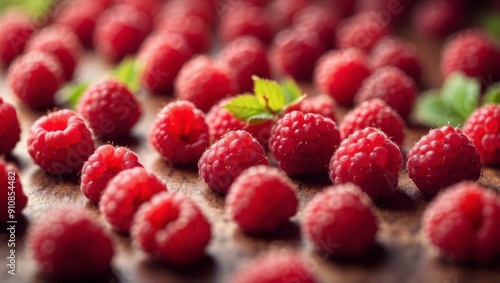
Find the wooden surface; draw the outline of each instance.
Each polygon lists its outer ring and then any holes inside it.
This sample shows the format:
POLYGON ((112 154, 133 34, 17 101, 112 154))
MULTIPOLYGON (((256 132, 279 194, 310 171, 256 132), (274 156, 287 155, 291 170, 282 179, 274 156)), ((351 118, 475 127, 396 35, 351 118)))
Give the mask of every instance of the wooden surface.
MULTIPOLYGON (((388 203, 378 205, 376 212, 380 223, 376 249, 362 262, 342 262, 322 258, 312 251, 311 244, 300 235, 301 212, 294 217, 290 224, 271 236, 261 237, 250 236, 243 234, 224 212, 224 197, 215 194, 198 178, 196 170, 178 170, 167 165, 147 143, 146 138, 155 114, 170 98, 143 94, 138 96, 143 108, 143 116, 130 137, 113 143, 128 147, 135 151, 146 168, 155 172, 167 182, 169 191, 175 192, 180 191, 192 197, 200 206, 212 224, 213 236, 205 257, 199 262, 185 270, 177 270, 152 261, 130 244, 130 238, 113 233, 116 253, 113 263, 115 278, 109 282, 229 282, 235 271, 249 260, 262 252, 279 248, 289 248, 297 250, 305 256, 319 282, 330 282, 353 283, 357 282, 378 283, 404 282, 409 283, 429 282, 444 283, 496 283, 500 282, 500 265, 484 268, 459 266, 441 259, 423 240, 420 231, 420 219, 427 202, 423 200, 413 184, 403 171, 399 184, 401 192, 398 198, 388 203)), ((42 214, 56 207, 67 205, 83 207, 95 212, 98 219, 104 223, 96 208, 80 193, 78 180, 61 180, 46 174, 33 163, 27 153, 26 140, 29 127, 43 112, 33 112, 22 106, 11 97, 5 81, 5 70, 0 75, 0 95, 15 103, 22 126, 22 138, 10 160, 17 163, 21 172, 24 189, 29 198, 28 206, 23 213, 25 220, 23 225, 18 224, 16 233, 17 239, 17 276, 8 276, 5 262, 8 249, 6 241, 8 236, 5 229, 0 232, 1 248, 0 282, 49 282, 40 277, 32 260, 23 245, 25 231, 33 221, 43 221, 42 214)), ((429 42, 413 36, 405 36, 418 44, 424 62, 426 86, 439 86, 440 80, 437 65, 440 42, 429 42)), ((301 211, 307 202, 324 187, 330 184, 327 178, 293 181, 297 184, 301 211)), ((86 55, 79 70, 78 78, 98 77, 106 68, 93 55, 86 55)), ((500 186, 499 170, 484 167, 481 183, 498 190, 500 186)), ((409 129, 404 146, 405 153, 427 129, 414 129, 409 129)))

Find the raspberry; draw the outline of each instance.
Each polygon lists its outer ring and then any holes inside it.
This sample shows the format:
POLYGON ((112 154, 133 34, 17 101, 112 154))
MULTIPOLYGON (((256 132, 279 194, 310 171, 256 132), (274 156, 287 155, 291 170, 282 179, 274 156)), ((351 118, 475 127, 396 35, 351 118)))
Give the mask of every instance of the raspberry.
POLYGON ((371 72, 368 66, 366 54, 358 49, 351 48, 337 51, 332 51, 323 55, 318 61, 314 73, 314 83, 319 92, 328 94, 334 98, 337 103, 343 106, 352 106, 354 97, 365 78, 369 76, 371 72))
POLYGON ((144 204, 135 215, 131 230, 132 240, 136 244, 145 252, 154 258, 175 265, 183 265, 188 264, 200 258, 209 242, 211 237, 211 231, 210 224, 207 220, 198 206, 193 200, 181 194, 174 194, 165 192, 155 195, 151 201, 144 204))
POLYGON ((304 29, 293 28, 291 29, 283 30, 275 38, 271 56, 272 67, 279 73, 285 75, 290 75, 295 79, 305 81, 311 78, 316 62, 325 51, 325 49, 318 35, 310 32, 304 29))
POLYGON ((250 5, 240 4, 229 9, 223 16, 219 28, 220 36, 223 42, 227 43, 239 37, 246 36, 253 36, 266 44, 270 43, 273 39, 274 33, 270 19, 267 14, 267 12, 264 8, 250 5))
POLYGON ((317 114, 309 113, 305 114, 299 111, 295 111, 285 114, 282 118, 277 121, 271 131, 271 137, 269 141, 271 151, 277 159, 279 167, 290 176, 306 174, 311 175, 326 173, 330 158, 336 149, 340 142, 340 134, 335 123, 330 119, 317 114))
POLYGON ((186 101, 176 101, 168 104, 158 114, 149 137, 150 144, 170 163, 174 165, 185 165, 198 162, 205 149, 210 145, 209 138, 209 131, 205 119, 204 114, 191 103, 186 101))
POLYGON ((26 43, 29 40, 36 28, 32 22, 24 15, 16 12, 3 13, 0 22, 0 66, 8 67, 13 60, 24 51, 26 43))
POLYGON ((392 108, 404 119, 408 119, 417 95, 416 87, 414 81, 402 71, 394 67, 389 66, 377 70, 369 77, 364 81, 355 98, 355 102, 358 104, 376 98, 383 100, 386 104, 392 108))
POLYGON ((177 33, 183 36, 186 40, 188 44, 195 53, 203 53, 207 52, 210 48, 212 44, 212 34, 209 27, 203 20, 196 16, 189 16, 189 18, 184 17, 181 15, 173 15, 172 17, 168 17, 158 24, 157 28, 157 32, 162 33, 177 33))
POLYGON ((190 60, 182 67, 174 84, 178 98, 192 102, 196 107, 205 112, 209 110, 212 106, 224 97, 236 94, 237 88, 227 69, 223 67, 216 65, 214 61, 207 56, 201 55, 190 60))
POLYGON ((312 113, 321 115, 325 117, 329 118, 335 122, 336 120, 335 109, 335 101, 329 96, 325 94, 322 94, 314 96, 309 96, 300 102, 291 106, 286 109, 287 112, 298 111, 305 113, 312 113))
POLYGON ((136 53, 143 41, 150 32, 151 27, 145 14, 130 6, 126 5, 117 5, 109 9, 100 16, 96 23, 96 27, 93 36, 93 43, 97 52, 109 61, 118 62, 127 55, 136 53))
POLYGON ((88 159, 83 166, 81 176, 80 188, 83 194, 91 201, 96 204, 100 202, 101 195, 110 180, 120 172, 124 170, 136 167, 144 167, 140 163, 137 155, 132 151, 123 147, 114 147, 111 145, 108 144, 98 147, 92 155, 88 159))
POLYGON ((179 16, 186 18, 190 18, 193 16, 201 18, 208 25, 214 24, 216 17, 216 12, 213 5, 211 5, 210 1, 200 0, 175 0, 167 3, 164 7, 159 16, 161 18, 157 21, 161 22, 168 18, 179 16))
POLYGON ((357 185, 374 200, 389 198, 397 188, 398 180, 398 175, 402 166, 402 155, 400 149, 396 143, 390 140, 388 136, 383 132, 373 127, 368 127, 361 130, 357 130, 347 138, 343 140, 340 146, 332 157, 329 166, 330 179, 336 185, 344 184, 351 182, 357 185))
POLYGON ((11 104, 6 102, 0 97, 0 121, 2 121, 0 128, 0 155, 9 155, 14 148, 17 143, 20 139, 20 135, 21 131, 19 122, 17 117, 16 110, 11 104))
POLYGON ((472 29, 461 32, 446 43, 442 50, 441 61, 441 72, 443 77, 447 77, 454 72, 461 72, 468 76, 478 78, 483 86, 487 86, 492 83, 500 80, 500 70, 497 68, 500 64, 500 50, 490 37, 481 31, 472 29))
POLYGON ((341 19, 341 18, 337 13, 321 4, 314 4, 316 5, 311 5, 303 10, 295 16, 294 21, 294 26, 304 29, 312 33, 316 33, 326 49, 333 49, 336 45, 336 41, 334 36, 331 36, 336 33, 337 27, 341 19))
POLYGON ((226 206, 231 216, 241 229, 249 233, 261 233, 270 232, 289 222, 289 218, 293 216, 297 213, 298 201, 294 185, 278 169, 263 165, 259 165, 245 170, 238 176, 231 186, 226 201, 226 206))
POLYGON ((313 2, 312 0, 273 0, 268 7, 268 12, 272 17, 274 24, 276 30, 281 30, 288 27, 292 24, 294 17, 313 2))
POLYGON ((53 106, 55 94, 60 87, 63 79, 63 72, 58 60, 53 56, 47 53, 35 51, 26 54, 18 58, 14 61, 9 69, 8 76, 8 80, 13 93, 25 104, 29 107, 35 109, 41 109, 53 106))
POLYGON ((415 46, 411 44, 394 37, 386 37, 380 41, 372 50, 370 58, 371 67, 376 70, 386 66, 393 66, 398 68, 404 72, 410 77, 411 77, 416 84, 420 83, 422 70, 421 64, 415 46))
POLYGON ((65 109, 53 112, 38 119, 32 126, 29 132, 27 144, 29 153, 33 159, 41 168, 50 173, 58 176, 78 173, 95 148, 93 137, 83 118, 73 111, 65 109))
POLYGON ((375 239, 378 228, 377 219, 371 208, 372 206, 370 199, 358 186, 349 183, 336 186, 327 187, 321 192, 316 195, 307 205, 304 211, 304 222, 302 228, 304 234, 311 240, 318 251, 334 257, 339 257, 358 258, 366 254, 375 244, 375 239))
POLYGON ((89 282, 109 276, 111 269, 111 261, 114 253, 112 241, 110 237, 96 220, 94 215, 82 208, 73 208, 65 207, 55 209, 47 213, 30 227, 27 239, 27 245, 40 269, 46 276, 66 282, 81 281, 85 279, 89 282))
POLYGON ((374 47, 376 43, 389 34, 389 30, 387 24, 379 17, 378 13, 371 11, 367 11, 355 15, 341 22, 337 31, 337 36, 338 46, 341 48, 348 48, 355 47, 368 52, 374 47))
POLYGON ((206 122, 209 128, 210 138, 211 141, 215 141, 221 138, 228 132, 238 130, 244 130, 251 134, 262 146, 265 149, 267 149, 270 136, 272 122, 268 121, 261 124, 254 125, 250 125, 234 117, 229 111, 224 108, 224 105, 228 103, 230 98, 222 100, 217 104, 212 107, 206 116, 206 122))
POLYGON ((458 262, 484 264, 492 262, 500 257, 500 245, 498 241, 500 234, 500 228, 498 224, 500 220, 500 197, 495 193, 476 183, 466 181, 454 185, 448 188, 431 202, 424 213, 422 224, 424 234, 432 245, 441 253, 448 258, 458 262))
POLYGON ((148 23, 151 27, 152 26, 162 7, 165 1, 163 0, 149 0, 145 1, 141 0, 116 0, 116 4, 121 5, 127 5, 142 13, 147 16, 148 23))
POLYGON ((237 283, 276 283, 289 282, 312 283, 317 282, 308 266, 302 258, 298 254, 288 251, 275 251, 264 254, 253 260, 247 265, 238 271, 232 282, 237 283))
POLYGON ((386 133, 391 140, 400 146, 403 144, 405 123, 398 114, 383 101, 376 98, 362 103, 357 107, 345 115, 339 128, 342 139, 346 139, 353 133, 358 130, 361 130, 367 127, 372 127, 377 128, 386 133))
POLYGON ((112 139, 122 136, 127 135, 132 127, 136 124, 141 115, 141 110, 139 105, 132 93, 127 88, 124 84, 112 78, 107 78, 90 85, 86 90, 78 102, 77 111, 89 121, 90 125, 97 137, 104 139, 112 139))
POLYGON ((150 200, 155 195, 161 192, 167 191, 167 186, 154 174, 147 171, 141 166, 121 171, 109 181, 99 203, 99 210, 104 217, 114 230, 124 233, 129 232, 134 215, 142 204, 150 200))
POLYGON ((268 60, 266 47, 254 37, 246 36, 237 39, 225 46, 222 50, 219 56, 219 62, 227 68, 231 70, 233 76, 238 83, 239 87, 239 93, 252 92, 253 90, 253 83, 252 76, 254 75, 263 78, 271 78, 270 67, 268 60))
POLYGON ((246 131, 241 130, 229 132, 204 152, 198 163, 199 175, 208 186, 216 192, 224 194, 228 192, 229 188, 238 175, 244 170, 253 166, 260 165, 269 165, 268 161, 262 146, 246 131))
POLYGON ((28 199, 23 190, 20 176, 19 176, 17 168, 1 159, 0 160, 0 200, 4 203, 3 207, 4 207, 0 213, 0 222, 2 225, 9 221, 20 219, 20 215, 22 211, 27 205, 28 199), (12 195, 14 193, 15 198, 16 199, 12 200, 12 195))
POLYGON ((412 25, 417 32, 429 37, 442 38, 459 29, 465 16, 466 12, 462 1, 452 0, 427 0, 417 3, 412 12, 412 25))
POLYGON ((173 87, 173 83, 183 64, 190 59, 193 53, 186 40, 178 34, 172 33, 166 34, 159 34, 146 41, 140 51, 138 60, 143 64, 143 68, 141 78, 141 85, 146 89, 154 93, 169 93, 173 87))
POLYGON ((486 105, 475 110, 468 118, 463 127, 463 132, 471 139, 479 154, 483 163, 489 165, 500 165, 500 105, 494 104, 486 105))
POLYGON ((481 174, 481 160, 479 155, 471 140, 458 128, 454 128, 451 126, 445 126, 439 129, 432 129, 417 142, 407 154, 407 166, 409 176, 424 195, 431 197, 435 195, 442 189, 449 186, 464 180, 477 180, 481 174))

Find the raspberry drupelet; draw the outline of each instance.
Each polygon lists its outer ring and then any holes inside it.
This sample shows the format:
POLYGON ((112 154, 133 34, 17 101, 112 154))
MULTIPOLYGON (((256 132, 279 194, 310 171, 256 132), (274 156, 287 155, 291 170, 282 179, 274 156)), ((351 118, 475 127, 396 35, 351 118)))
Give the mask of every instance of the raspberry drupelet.
POLYGON ((463 127, 463 131, 473 142, 482 160, 483 164, 490 165, 500 165, 500 106, 497 104, 489 104, 491 105, 486 105, 475 110, 468 118, 463 127))

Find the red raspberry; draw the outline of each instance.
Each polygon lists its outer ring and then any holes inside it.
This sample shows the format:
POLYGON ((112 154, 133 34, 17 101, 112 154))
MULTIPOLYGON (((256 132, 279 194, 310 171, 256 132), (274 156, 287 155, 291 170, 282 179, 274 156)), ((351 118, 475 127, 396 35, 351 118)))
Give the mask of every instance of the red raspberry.
POLYGON ((226 206, 230 215, 243 231, 250 233, 261 233, 270 232, 289 222, 290 217, 293 217, 297 213, 298 201, 295 187, 279 169, 263 165, 259 165, 245 170, 238 176, 231 186, 226 199, 226 206))
POLYGON ((340 143, 340 134, 335 123, 330 119, 317 114, 309 113, 305 114, 299 111, 295 111, 285 114, 282 118, 277 121, 271 131, 271 137, 269 141, 271 151, 277 159, 279 167, 290 176, 306 174, 311 175, 326 173, 330 158, 340 143))
POLYGON ((500 69, 497 68, 500 64, 500 50, 494 41, 487 35, 481 31, 472 29, 461 32, 446 43, 442 50, 441 61, 441 70, 443 77, 447 77, 454 72, 461 72, 468 76, 478 78, 483 86, 487 86, 492 83, 500 80, 500 69))
POLYGON ((0 97, 0 121, 2 121, 0 128, 0 155, 9 155, 14 148, 17 143, 20 139, 20 135, 21 131, 19 122, 17 117, 16 110, 11 104, 6 102, 0 97))
POLYGON ((442 38, 459 29, 462 24, 462 20, 466 17, 466 12, 462 1, 452 0, 425 0, 417 3, 412 12, 412 25, 417 32, 429 37, 442 38))
POLYGON ((391 26, 395 26, 403 21, 408 17, 408 13, 411 9, 413 2, 412 0, 403 0, 399 1, 387 0, 358 0, 351 2, 355 2, 354 9, 356 13, 360 13, 370 11, 378 12, 383 22, 391 26))
POLYGON ((253 83, 252 76, 254 75, 263 78, 271 78, 270 67, 268 60, 266 47, 254 37, 246 36, 235 40, 226 45, 221 51, 219 55, 219 62, 231 70, 233 76, 238 83, 239 87, 239 93, 252 92, 253 90, 253 83))
POLYGON ((75 174, 79 172, 82 167, 94 150, 95 146, 93 137, 83 118, 73 111, 65 109, 53 112, 38 119, 32 126, 29 132, 27 141, 28 151, 35 162, 43 169, 51 174, 58 175, 75 174))
POLYGON ((431 202, 424 213, 422 224, 424 234, 432 245, 448 258, 459 262, 485 264, 492 262, 500 257, 500 245, 498 240, 500 236, 500 198, 496 193, 478 184, 466 181, 454 185, 448 188, 431 202))
POLYGON ((155 195, 151 201, 144 204, 135 215, 131 230, 132 240, 136 244, 144 251, 156 259, 175 265, 183 265, 188 264, 200 258, 209 242, 211 237, 211 231, 210 224, 207 220, 198 206, 193 200, 181 194, 174 194, 165 192, 155 195))
POLYGON ((304 217, 302 229, 304 234, 311 240, 318 251, 334 257, 339 257, 358 258, 366 254, 375 244, 375 239, 378 228, 377 219, 372 210, 372 205, 368 195, 362 192, 360 188, 353 184, 350 183, 341 185, 328 187, 314 197, 307 205, 304 211, 304 217))
POLYGON ((262 146, 246 131, 239 130, 230 132, 225 135, 204 152, 198 163, 199 175, 210 188, 216 192, 224 194, 228 192, 229 188, 238 175, 244 170, 253 166, 260 165, 269 165, 268 161, 262 146))
POLYGON ((368 66, 367 57, 365 53, 357 49, 352 48, 336 51, 332 51, 323 55, 318 61, 314 73, 314 82, 317 88, 320 92, 328 94, 334 98, 337 103, 343 106, 352 106, 354 97, 365 78, 369 76, 371 72, 368 66))
POLYGON ((273 40, 274 33, 270 19, 271 19, 267 14, 267 12, 264 8, 250 5, 240 4, 232 7, 223 15, 219 28, 220 36, 223 42, 227 43, 239 37, 246 36, 253 36, 261 41, 265 44, 269 44, 273 40))
POLYGON ((500 165, 500 105, 496 104, 492 104, 490 105, 486 105, 475 110, 468 118, 463 127, 463 132, 471 139, 479 154, 483 163, 489 165, 500 165))
POLYGON ((167 187, 165 183, 154 174, 147 171, 141 166, 121 171, 109 181, 99 203, 99 210, 104 217, 114 230, 124 233, 129 232, 134 215, 142 204, 148 201, 155 195, 161 192, 167 191, 167 187))
POLYGON ((292 76, 294 79, 304 81, 309 80, 312 76, 316 62, 321 56, 325 52, 325 48, 318 35, 307 30, 296 28, 283 30, 275 38, 271 55, 271 61, 273 69, 280 74, 292 76))
POLYGON ((181 35, 174 33, 167 33, 154 36, 144 43, 139 54, 138 61, 142 63, 144 68, 141 77, 141 85, 146 89, 154 93, 167 93, 171 91, 173 87, 174 80, 184 63, 190 59, 193 53, 187 42, 181 35))
POLYGON ((273 0, 268 7, 268 11, 269 15, 272 15, 273 23, 274 21, 275 30, 281 30, 288 27, 292 24, 294 17, 313 2, 312 0, 273 0))
POLYGON ((209 139, 209 131, 205 119, 204 114, 191 103, 186 101, 176 101, 168 104, 158 113, 157 117, 149 136, 149 142, 162 156, 165 160, 174 165, 185 165, 197 162, 205 150, 210 144, 209 139))
POLYGON ((65 207, 55 209, 47 213, 31 226, 27 238, 27 245, 43 274, 49 277, 66 282, 80 282, 85 279, 90 282, 107 277, 111 271, 111 262, 114 253, 112 241, 110 237, 96 220, 94 215, 82 208, 73 208, 65 207))
POLYGON ((8 76, 8 80, 13 93, 25 104, 29 107, 35 109, 41 109, 53 106, 55 94, 60 87, 63 80, 63 72, 61 67, 57 58, 47 53, 35 51, 26 54, 16 59, 9 69, 8 76))
POLYGON ((343 17, 347 17, 352 15, 355 11, 356 5, 360 0, 354 0, 356 1, 350 0, 337 0, 333 1, 323 1, 327 6, 330 9, 338 13, 343 17))
POLYGON ((4 204, 1 212, 0 213, 0 222, 3 226, 8 221, 14 221, 21 218, 20 215, 22 211, 27 205, 28 199, 23 190, 20 176, 19 176, 17 168, 1 159, 0 160, 0 200, 4 204))
POLYGON ((458 128, 454 128, 451 126, 445 126, 439 129, 432 129, 417 142, 407 154, 407 166, 409 176, 424 195, 431 197, 435 195, 442 189, 449 186, 464 180, 477 180, 481 174, 481 160, 479 155, 471 140, 458 128))
POLYGON ((294 26, 304 29, 312 33, 316 33, 319 37, 319 39, 323 42, 324 46, 327 50, 336 47, 336 40, 334 36, 331 36, 336 33, 337 27, 341 19, 341 18, 337 13, 321 4, 314 4, 316 5, 311 5, 303 10, 295 16, 294 21, 294 26))
POLYGON ((207 25, 213 25, 216 19, 216 11, 214 6, 209 1, 201 0, 174 0, 176 1, 171 1, 164 5, 163 9, 160 13, 158 22, 161 22, 168 18, 179 16, 186 18, 190 18, 194 16, 198 17, 204 20, 207 25))
POLYGON ((385 133, 378 129, 372 127, 368 127, 361 130, 357 130, 347 138, 343 140, 339 147, 331 159, 329 166, 330 179, 336 185, 343 184, 351 182, 357 185, 374 200, 389 198, 397 188, 398 180, 398 175, 402 166, 402 155, 399 147, 395 142, 391 141, 385 133))
POLYGON ((278 283, 289 282, 312 283, 317 282, 308 266, 302 258, 297 254, 287 251, 276 251, 264 254, 253 260, 247 265, 239 270, 234 278, 231 282, 238 283, 278 283))
POLYGON ((377 128, 386 133, 391 140, 400 146, 403 144, 405 123, 404 122, 399 115, 382 100, 376 98, 364 102, 354 109, 345 115, 340 125, 339 129, 342 139, 346 139, 353 133, 358 130, 361 130, 367 127, 372 127, 377 128))
POLYGON ((77 108, 78 112, 89 121, 90 125, 97 137, 110 140, 122 136, 127 135, 132 127, 136 124, 141 115, 141 110, 140 106, 133 95, 124 84, 112 78, 108 78, 97 82, 89 86, 80 99, 77 108))
POLYGON ((2 15, 0 22, 0 66, 8 67, 13 60, 24 51, 26 43, 29 40, 36 28, 32 22, 24 15, 17 12, 7 12, 2 15))
POLYGON ((128 55, 136 53, 143 41, 149 33, 151 29, 147 16, 143 13, 132 7, 127 5, 118 5, 111 8, 102 14, 97 21, 95 30, 93 36, 93 43, 98 53, 108 60, 115 62, 119 61, 128 55))
POLYGON ((357 14, 343 21, 339 26, 337 33, 337 40, 340 48, 348 48, 355 47, 368 52, 384 37, 390 34, 388 25, 379 15, 379 14, 373 11, 368 11, 357 14))
POLYGON ((228 132, 238 130, 244 130, 251 134, 262 146, 265 149, 267 149, 270 136, 272 121, 268 121, 261 124, 254 125, 250 125, 234 117, 228 110, 224 108, 224 105, 228 103, 230 98, 222 100, 217 104, 212 107, 206 116, 206 121, 209 128, 210 138, 211 141, 215 141, 221 138, 228 132))
POLYGON ((329 95, 323 94, 313 96, 309 96, 300 102, 291 106, 286 109, 287 112, 300 111, 304 113, 309 113, 318 114, 323 116, 329 118, 335 122, 337 121, 335 113, 335 102, 329 95))
POLYGON ((398 68, 412 78, 415 83, 420 83, 422 70, 421 64, 415 46, 411 44, 394 37, 386 37, 380 41, 372 50, 370 58, 371 67, 376 70, 386 66, 393 66, 398 68))
POLYGON ((402 71, 397 68, 389 66, 377 70, 369 77, 364 81, 355 98, 355 102, 358 104, 376 98, 380 99, 387 103, 387 105, 394 109, 404 120, 408 119, 417 95, 417 91, 414 81, 402 71))
POLYGON ((116 0, 115 3, 119 5, 127 5, 144 14, 147 16, 148 22, 149 25, 152 26, 162 7, 165 1, 163 0, 146 0, 148 1, 140 0, 116 0))
POLYGON ((190 16, 187 18, 181 15, 173 15, 172 17, 168 17, 158 24, 157 28, 157 32, 162 33, 177 33, 183 36, 186 40, 188 44, 195 53, 204 53, 208 51, 211 47, 212 43, 212 34, 209 27, 203 20, 198 17, 194 16, 190 16))
POLYGON ((88 159, 83 166, 81 176, 80 188, 83 194, 91 201, 96 204, 100 202, 101 195, 110 180, 120 172, 124 170, 136 167, 144 167, 140 163, 137 155, 132 151, 123 147, 114 147, 111 145, 108 144, 98 147, 92 155, 88 159))
POLYGON ((237 92, 237 87, 230 75, 229 70, 216 64, 213 60, 206 56, 201 55, 190 60, 182 67, 174 84, 178 98, 192 102, 196 107, 205 112, 209 110, 212 106, 225 97, 233 95, 237 92))

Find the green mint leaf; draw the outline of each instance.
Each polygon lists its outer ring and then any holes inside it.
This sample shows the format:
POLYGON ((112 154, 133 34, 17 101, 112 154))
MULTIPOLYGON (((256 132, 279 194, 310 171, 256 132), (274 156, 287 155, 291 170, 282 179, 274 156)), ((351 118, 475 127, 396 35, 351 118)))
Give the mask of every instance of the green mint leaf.
POLYGON ((245 121, 250 125, 256 125, 261 124, 268 121, 273 119, 274 117, 275 116, 271 113, 267 112, 264 113, 252 116, 245 121))
POLYGON ((481 24, 480 22, 481 27, 489 33, 494 37, 500 39, 500 13, 495 11, 489 11, 481 15, 481 24))
POLYGON ((281 86, 277 82, 270 80, 263 79, 253 75, 254 85, 254 92, 257 99, 260 104, 269 110, 269 112, 276 113, 282 110, 286 103, 285 93, 281 86))
POLYGON ((120 63, 115 69, 110 72, 110 75, 126 85, 131 91, 135 93, 139 90, 140 84, 140 77, 142 73, 143 69, 140 65, 135 59, 131 57, 126 57, 128 58, 123 59, 120 63))
POLYGON ((234 116, 239 120, 243 121, 248 122, 254 119, 268 118, 270 119, 274 116, 270 113, 266 107, 259 102, 257 97, 251 94, 244 94, 236 97, 229 101, 224 107, 226 109, 234 116))
POLYGON ((464 120, 466 120, 471 113, 477 108, 481 89, 480 84, 476 79, 468 77, 460 73, 454 73, 446 80, 441 90, 442 101, 444 102, 446 106, 450 108, 464 120))
POLYGON ((430 127, 437 127, 447 125, 449 124, 454 126, 458 126, 463 124, 464 120, 461 116, 454 112, 452 108, 448 107, 439 94, 438 91, 433 90, 426 92, 422 93, 417 99, 414 112, 415 118, 418 122, 430 127))
POLYGON ((287 105, 292 103, 296 104, 295 101, 303 96, 303 91, 293 78, 289 77, 286 78, 286 79, 281 82, 281 86, 284 92, 285 96, 285 104, 288 104, 287 105))
POLYGON ((57 4, 55 0, 22 0, 17 2, 21 5, 22 9, 29 13, 34 17, 37 19, 48 19, 51 14, 54 8, 55 8, 54 5, 57 4))
POLYGON ((497 83, 492 85, 487 89, 483 98, 483 104, 489 104, 491 103, 500 104, 500 83, 497 83))
POLYGON ((88 88, 89 84, 88 82, 83 82, 79 83, 73 83, 69 84, 64 87, 63 92, 67 94, 66 104, 72 109, 76 109, 76 108, 81 97, 84 93, 87 88, 88 88))

